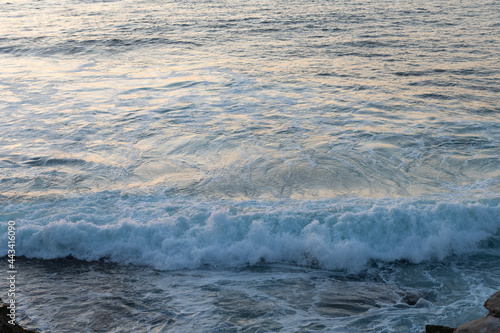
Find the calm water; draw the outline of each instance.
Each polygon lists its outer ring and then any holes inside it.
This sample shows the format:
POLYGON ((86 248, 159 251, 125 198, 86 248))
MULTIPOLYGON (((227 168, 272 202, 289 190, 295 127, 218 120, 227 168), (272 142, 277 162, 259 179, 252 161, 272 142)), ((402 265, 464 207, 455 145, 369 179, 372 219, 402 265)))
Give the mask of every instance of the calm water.
POLYGON ((361 1, 284 1, 160 1, 20 0, 0 3, 0 243, 6 253, 8 220, 17 221, 19 323, 42 332, 237 332, 421 332, 427 322, 453 326, 484 315, 483 301, 500 287, 500 5, 495 1, 361 1))

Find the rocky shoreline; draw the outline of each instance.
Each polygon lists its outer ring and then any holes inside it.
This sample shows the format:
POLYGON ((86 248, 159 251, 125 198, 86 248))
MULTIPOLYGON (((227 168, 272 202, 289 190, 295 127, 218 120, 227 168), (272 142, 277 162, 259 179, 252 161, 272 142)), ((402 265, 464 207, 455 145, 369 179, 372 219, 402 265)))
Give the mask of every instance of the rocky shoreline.
POLYGON ((489 310, 488 314, 484 317, 461 325, 456 328, 452 328, 444 326, 432 325, 426 325, 426 333, 500 333, 500 291, 498 291, 489 298, 488 298, 484 304, 485 308, 489 310))

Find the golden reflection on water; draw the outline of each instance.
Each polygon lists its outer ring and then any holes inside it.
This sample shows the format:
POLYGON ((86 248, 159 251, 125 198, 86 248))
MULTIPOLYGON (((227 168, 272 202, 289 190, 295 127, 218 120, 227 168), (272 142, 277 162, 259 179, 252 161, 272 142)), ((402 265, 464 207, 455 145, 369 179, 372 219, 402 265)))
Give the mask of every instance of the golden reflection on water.
MULTIPOLYGON (((85 160, 77 190, 168 185, 206 195, 300 198, 342 195, 403 195, 445 190, 436 183, 466 184, 498 176, 497 159, 484 142, 494 146, 494 130, 484 125, 498 123, 495 113, 498 99, 494 73, 498 70, 494 41, 496 28, 487 22, 492 13, 479 14, 481 9, 467 3, 467 11, 477 19, 464 17, 455 3, 399 4, 389 10, 379 1, 369 1, 352 9, 353 3, 324 2, 321 7, 301 2, 277 5, 275 1, 242 4, 125 1, 85 3, 85 7, 63 1, 36 4, 27 2, 19 4, 33 11, 32 17, 20 17, 13 6, 2 13, 4 37, 31 40, 30 44, 0 58, 1 101, 11 106, 3 110, 7 124, 19 132, 34 132, 28 145, 20 135, 2 139, 9 154, 20 149, 24 157, 68 155, 85 160), (459 142, 465 150, 450 148, 459 142), (472 143, 463 146, 462 137, 472 143)), ((50 170, 63 171, 63 167, 54 167, 50 170)))

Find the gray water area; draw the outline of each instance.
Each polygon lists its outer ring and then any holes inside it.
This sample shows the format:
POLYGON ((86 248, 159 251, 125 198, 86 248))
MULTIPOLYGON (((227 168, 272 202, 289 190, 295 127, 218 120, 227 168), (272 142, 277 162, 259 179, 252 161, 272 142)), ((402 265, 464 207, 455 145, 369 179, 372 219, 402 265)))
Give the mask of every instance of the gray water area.
POLYGON ((142 266, 123 266, 103 261, 85 262, 72 259, 62 259, 45 261, 21 259, 18 264, 20 324, 46 332, 248 332, 397 332, 423 332, 425 324, 438 324, 454 326, 485 315, 487 311, 481 306, 500 283, 499 261, 497 257, 478 257, 465 259, 452 257, 445 263, 418 265, 403 263, 381 266, 375 264, 359 275, 284 264, 264 264, 230 270, 204 269, 194 270, 160 271, 142 266), (487 277, 481 272, 486 264, 491 268, 487 277))

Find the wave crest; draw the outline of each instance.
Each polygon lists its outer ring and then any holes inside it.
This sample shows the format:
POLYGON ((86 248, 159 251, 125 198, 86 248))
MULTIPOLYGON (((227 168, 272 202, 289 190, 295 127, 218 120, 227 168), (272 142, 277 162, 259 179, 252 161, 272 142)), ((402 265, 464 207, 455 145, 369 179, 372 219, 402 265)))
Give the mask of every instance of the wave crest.
MULTIPOLYGON (((77 207, 71 205, 71 200, 64 204, 66 212, 43 214, 39 219, 21 214, 17 220, 17 255, 47 259, 71 256, 84 260, 96 260, 105 258, 118 263, 148 265, 164 270, 210 266, 235 267, 262 262, 291 262, 301 265, 312 265, 328 269, 362 270, 372 260, 386 262, 405 260, 415 263, 436 260, 440 261, 453 254, 471 254, 483 251, 497 251, 500 238, 500 209, 497 200, 478 202, 446 202, 403 199, 355 200, 336 200, 301 202, 289 201, 275 203, 253 202, 170 202, 161 198, 139 197, 125 199, 118 197, 108 197, 93 210, 90 206, 96 197, 77 207)), ((0 243, 7 244, 5 231, 0 243)), ((2 229, 6 229, 6 223, 2 223, 2 229)))

